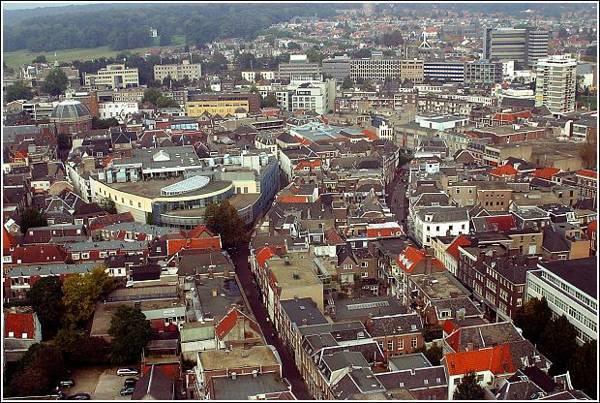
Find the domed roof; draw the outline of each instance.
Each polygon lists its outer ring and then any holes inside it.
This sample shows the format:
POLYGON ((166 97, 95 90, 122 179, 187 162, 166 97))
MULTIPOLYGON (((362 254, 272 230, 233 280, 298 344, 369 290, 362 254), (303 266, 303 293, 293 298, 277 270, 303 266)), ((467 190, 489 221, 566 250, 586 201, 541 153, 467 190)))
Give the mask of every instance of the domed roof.
POLYGON ((91 117, 90 113, 86 106, 81 103, 81 102, 73 100, 66 100, 61 102, 55 107, 50 116, 51 118, 60 120, 69 119, 74 119, 87 117, 91 117))

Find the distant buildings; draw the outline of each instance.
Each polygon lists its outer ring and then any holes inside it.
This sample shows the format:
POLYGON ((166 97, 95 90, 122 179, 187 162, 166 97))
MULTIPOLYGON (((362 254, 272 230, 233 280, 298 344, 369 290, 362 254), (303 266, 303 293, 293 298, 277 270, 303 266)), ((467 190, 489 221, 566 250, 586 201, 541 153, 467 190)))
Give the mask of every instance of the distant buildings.
POLYGON ((198 117, 205 114, 225 116, 240 113, 246 114, 260 111, 260 99, 258 94, 246 93, 231 93, 229 94, 213 94, 191 95, 186 103, 186 114, 190 117, 198 117))
POLYGON ((98 87, 117 88, 126 88, 139 86, 139 74, 137 68, 126 68, 124 64, 113 64, 101 69, 95 74, 84 74, 84 82, 86 86, 98 88, 98 87))
POLYGON ((536 106, 545 105, 552 113, 562 113, 573 112, 575 109, 576 83, 577 83, 576 74, 577 61, 568 55, 557 55, 539 59, 536 65, 536 106))
POLYGON ((372 58, 368 59, 353 59, 350 63, 350 77, 355 81, 360 79, 365 80, 391 80, 393 79, 402 81, 409 80, 415 83, 419 83, 423 82, 424 74, 424 64, 423 60, 379 59, 372 58))
POLYGON ((534 65, 538 59, 547 56, 548 52, 548 44, 549 36, 548 32, 529 28, 485 28, 483 36, 483 58, 502 62, 513 60, 518 64, 522 66, 534 65))
POLYGON ((322 73, 321 65, 318 63, 313 63, 309 62, 306 55, 291 55, 289 63, 280 63, 279 65, 277 77, 279 79, 283 79, 290 80, 292 75, 318 75, 322 73))
POLYGON ((201 77, 201 64, 192 64, 187 60, 183 60, 182 64, 154 65, 154 79, 159 81, 162 83, 165 78, 170 76, 172 80, 180 81, 186 77, 191 81, 194 80, 199 80, 201 77))
POLYGON ((472 84, 489 85, 502 82, 503 80, 502 63, 487 61, 489 60, 482 60, 466 63, 464 69, 464 80, 465 84, 472 84))

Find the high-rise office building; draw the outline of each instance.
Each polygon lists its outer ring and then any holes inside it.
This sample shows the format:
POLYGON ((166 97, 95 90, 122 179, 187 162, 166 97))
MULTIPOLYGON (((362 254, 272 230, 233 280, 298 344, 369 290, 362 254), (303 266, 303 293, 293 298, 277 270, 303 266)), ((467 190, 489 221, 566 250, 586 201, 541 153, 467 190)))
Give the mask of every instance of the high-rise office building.
POLYGON ((565 113, 575 111, 576 73, 577 61, 569 55, 556 55, 538 59, 536 67, 536 106, 545 105, 552 113, 565 113))
POLYGON ((484 28, 483 43, 483 59, 502 62, 514 60, 519 66, 534 66, 536 61, 540 58, 547 56, 549 35, 547 31, 536 30, 532 28, 489 28, 484 28))

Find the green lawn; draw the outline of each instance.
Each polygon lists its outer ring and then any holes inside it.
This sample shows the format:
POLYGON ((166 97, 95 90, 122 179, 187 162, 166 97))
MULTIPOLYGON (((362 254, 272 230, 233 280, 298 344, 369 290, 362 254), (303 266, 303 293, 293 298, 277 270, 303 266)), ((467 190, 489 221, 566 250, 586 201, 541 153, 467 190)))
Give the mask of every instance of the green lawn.
POLYGON ((54 55, 55 52, 32 52, 25 50, 10 52, 4 52, 3 57, 3 61, 10 67, 17 69, 25 63, 29 63, 38 56, 43 54, 50 63, 57 59, 59 63, 77 60, 83 61, 103 57, 112 57, 121 52, 138 53, 144 53, 153 47, 130 49, 119 51, 112 50, 105 46, 105 47, 82 49, 74 49, 60 50, 56 51, 56 58, 54 55))

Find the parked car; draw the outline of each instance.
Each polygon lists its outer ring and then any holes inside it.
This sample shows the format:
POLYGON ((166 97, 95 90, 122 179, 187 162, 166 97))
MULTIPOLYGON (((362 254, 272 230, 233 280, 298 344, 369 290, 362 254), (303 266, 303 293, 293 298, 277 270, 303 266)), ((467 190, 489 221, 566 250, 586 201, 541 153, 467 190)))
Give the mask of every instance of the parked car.
POLYGON ((91 398, 90 394, 86 393, 77 393, 66 397, 67 400, 91 400, 91 398))
POLYGON ((74 380, 70 379, 65 379, 67 380, 62 380, 59 382, 59 386, 69 388, 74 386, 75 384, 74 380))
POLYGON ((139 372, 137 369, 131 368, 119 368, 116 373, 119 376, 134 376, 139 374, 139 372))
POLYGON ((135 378, 126 378, 124 382, 124 387, 134 387, 136 385, 137 381, 137 379, 135 378))
POLYGON ((135 388, 131 386, 129 387, 125 387, 121 389, 120 394, 122 396, 133 395, 135 388))

